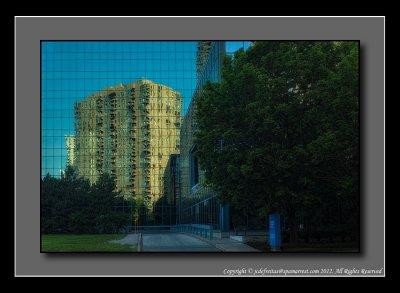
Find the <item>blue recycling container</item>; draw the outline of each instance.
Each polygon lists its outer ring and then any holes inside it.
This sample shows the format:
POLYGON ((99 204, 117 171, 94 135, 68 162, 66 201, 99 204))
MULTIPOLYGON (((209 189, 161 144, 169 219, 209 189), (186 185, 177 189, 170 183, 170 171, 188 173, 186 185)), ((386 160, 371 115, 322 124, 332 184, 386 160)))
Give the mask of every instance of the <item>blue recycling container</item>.
POLYGON ((281 227, 280 214, 276 213, 274 213, 269 215, 269 227, 268 232, 269 240, 269 244, 271 251, 280 251, 281 249, 281 227))

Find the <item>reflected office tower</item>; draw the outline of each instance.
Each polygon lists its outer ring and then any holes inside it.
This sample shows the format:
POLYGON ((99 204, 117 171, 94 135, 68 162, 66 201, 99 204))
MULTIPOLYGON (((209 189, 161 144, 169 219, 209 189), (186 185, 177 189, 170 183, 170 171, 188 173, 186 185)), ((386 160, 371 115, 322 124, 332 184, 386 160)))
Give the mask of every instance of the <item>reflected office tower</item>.
POLYGON ((197 100, 204 86, 208 81, 215 82, 220 81, 222 69, 222 63, 226 50, 225 42, 221 41, 199 41, 198 46, 196 63, 197 73, 197 81, 196 90, 189 106, 189 108, 182 120, 182 124, 180 142, 180 155, 179 159, 180 175, 179 193, 177 197, 178 222, 182 224, 203 224, 212 225, 214 229, 219 229, 219 202, 217 194, 210 186, 206 184, 205 171, 200 167, 197 155, 197 147, 195 141, 196 124, 195 117, 195 113, 197 105, 197 100))
POLYGON ((147 204, 151 204, 162 195, 162 183, 164 171, 170 154, 179 153, 179 143, 181 116, 180 117, 182 99, 180 94, 169 87, 146 80, 139 80, 133 83, 108 88, 91 96, 75 105, 75 157, 77 170, 81 176, 88 178, 91 184, 95 183, 101 174, 107 173, 115 177, 117 190, 120 190, 125 198, 143 199, 147 204))
POLYGON ((73 135, 66 135, 65 138, 67 154, 67 165, 74 166, 75 162, 75 136, 73 135))

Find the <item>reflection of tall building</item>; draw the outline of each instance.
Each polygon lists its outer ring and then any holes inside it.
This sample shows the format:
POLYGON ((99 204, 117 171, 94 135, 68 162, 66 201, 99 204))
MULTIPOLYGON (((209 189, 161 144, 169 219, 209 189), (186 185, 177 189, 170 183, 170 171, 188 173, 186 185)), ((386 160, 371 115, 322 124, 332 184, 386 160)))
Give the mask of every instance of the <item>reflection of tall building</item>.
POLYGON ((165 202, 169 205, 174 206, 176 205, 176 200, 179 193, 179 154, 171 154, 168 161, 164 174, 163 189, 163 194, 165 202))
POLYGON ((117 189, 127 198, 132 197, 148 199, 148 203, 153 202, 161 196, 163 175, 170 154, 179 152, 179 142, 181 99, 180 94, 169 87, 146 80, 140 80, 130 84, 111 87, 99 92, 76 104, 75 109, 76 127, 75 150, 76 165, 80 175, 89 179, 91 183, 95 183, 101 173, 108 173, 115 176, 117 189))
POLYGON ((182 120, 182 126, 180 134, 179 179, 180 177, 179 190, 176 201, 178 218, 177 219, 178 223, 194 223, 211 225, 215 229, 225 232, 229 230, 230 215, 228 203, 222 204, 220 200, 217 192, 206 183, 205 171, 201 167, 201 163, 198 159, 197 148, 195 141, 196 125, 195 115, 197 104, 204 86, 208 81, 215 82, 220 82, 222 77, 222 70, 223 58, 227 55, 231 55, 239 49, 245 49, 250 46, 249 42, 200 41, 199 40, 197 48, 197 58, 196 63, 197 81, 196 90, 191 101, 188 111, 182 120), (229 49, 227 48, 233 45, 233 50, 229 49))
POLYGON ((66 135, 65 138, 67 154, 67 165, 74 166, 75 160, 75 136, 73 135, 66 135))
POLYGON ((215 229, 219 229, 219 203, 215 191, 205 184, 205 176, 204 171, 200 168, 196 153, 197 148, 195 144, 194 134, 196 130, 195 112, 196 110, 196 100, 206 82, 209 81, 216 82, 220 81, 221 75, 222 61, 226 52, 225 47, 225 42, 213 41, 198 41, 197 60, 196 64, 197 70, 197 87, 187 113, 183 119, 182 123, 180 143, 180 178, 179 195, 177 201, 177 207, 180 223, 197 223, 213 225, 215 229))

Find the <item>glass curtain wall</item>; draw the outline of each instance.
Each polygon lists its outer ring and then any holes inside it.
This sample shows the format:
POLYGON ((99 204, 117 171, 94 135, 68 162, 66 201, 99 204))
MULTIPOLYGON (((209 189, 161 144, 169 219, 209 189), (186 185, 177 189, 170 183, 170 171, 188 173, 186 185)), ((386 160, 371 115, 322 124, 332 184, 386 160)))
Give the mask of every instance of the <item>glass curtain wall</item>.
POLYGON ((181 131, 180 176, 180 195, 178 199, 177 223, 190 224, 192 223, 212 225, 215 230, 220 229, 220 204, 217 193, 210 187, 205 184, 205 175, 196 157, 196 146, 194 143, 194 134, 196 130, 196 123, 194 115, 196 107, 196 96, 199 95, 203 87, 207 81, 216 82, 220 82, 224 55, 233 55, 238 49, 247 49, 252 42, 244 41, 227 42, 223 41, 200 41, 197 45, 196 67, 197 79, 197 84, 195 92, 187 113, 183 119, 181 131))

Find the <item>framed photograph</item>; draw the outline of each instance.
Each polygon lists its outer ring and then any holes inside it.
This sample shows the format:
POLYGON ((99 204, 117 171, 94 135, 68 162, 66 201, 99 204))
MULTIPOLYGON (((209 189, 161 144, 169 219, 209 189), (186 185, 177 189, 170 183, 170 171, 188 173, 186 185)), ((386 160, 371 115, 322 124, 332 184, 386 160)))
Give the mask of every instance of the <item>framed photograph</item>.
POLYGON ((150 40, 42 40, 40 44, 41 118, 40 215, 41 253, 48 253, 181 253, 251 253, 255 254, 316 253, 360 253, 360 247, 360 151, 360 53, 360 40, 150 40))

